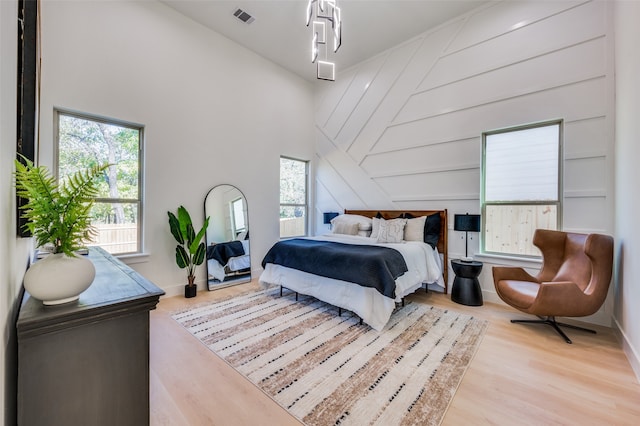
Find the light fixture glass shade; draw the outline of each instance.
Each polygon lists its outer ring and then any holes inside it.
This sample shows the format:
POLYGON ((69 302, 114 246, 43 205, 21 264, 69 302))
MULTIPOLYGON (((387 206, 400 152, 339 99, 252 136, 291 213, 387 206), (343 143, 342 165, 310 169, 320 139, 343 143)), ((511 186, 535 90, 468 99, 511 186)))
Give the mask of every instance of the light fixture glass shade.
POLYGON ((330 62, 322 61, 317 61, 317 77, 318 79, 334 81, 335 79, 335 64, 330 62))
POLYGON ((341 47, 342 36, 341 10, 337 5, 337 0, 309 0, 306 13, 306 26, 312 26, 312 63, 316 63, 317 67, 317 79, 335 81, 335 63, 328 61, 327 56, 327 46, 331 37, 333 41, 332 51, 335 53, 341 47), (331 35, 327 34, 327 28, 330 24, 331 30, 331 35))
POLYGON ((326 36, 325 23, 320 21, 313 21, 313 31, 316 43, 322 43, 322 44, 326 43, 326 36))

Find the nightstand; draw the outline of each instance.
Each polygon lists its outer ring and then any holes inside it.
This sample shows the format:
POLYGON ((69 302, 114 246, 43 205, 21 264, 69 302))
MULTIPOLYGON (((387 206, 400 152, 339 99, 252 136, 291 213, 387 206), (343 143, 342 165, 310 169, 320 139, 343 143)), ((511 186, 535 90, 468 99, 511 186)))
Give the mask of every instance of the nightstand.
POLYGON ((483 263, 478 261, 465 261, 454 258, 451 262, 452 269, 456 276, 454 280, 451 292, 451 299, 457 303, 470 306, 479 306, 483 305, 483 300, 481 288, 477 277, 478 277, 483 267, 483 263))

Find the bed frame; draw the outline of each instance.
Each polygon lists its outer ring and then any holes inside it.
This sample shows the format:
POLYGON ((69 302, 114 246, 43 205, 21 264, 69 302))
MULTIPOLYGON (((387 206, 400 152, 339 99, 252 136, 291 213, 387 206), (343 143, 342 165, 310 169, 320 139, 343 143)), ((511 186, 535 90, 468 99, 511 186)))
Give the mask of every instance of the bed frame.
POLYGON ((435 213, 440 213, 441 223, 440 235, 437 247, 438 251, 443 257, 443 265, 444 291, 446 295, 448 292, 448 234, 447 213, 447 209, 441 210, 351 210, 345 209, 344 213, 358 215, 373 218, 379 214, 386 220, 398 218, 403 214, 408 213, 415 217, 431 215, 435 213))

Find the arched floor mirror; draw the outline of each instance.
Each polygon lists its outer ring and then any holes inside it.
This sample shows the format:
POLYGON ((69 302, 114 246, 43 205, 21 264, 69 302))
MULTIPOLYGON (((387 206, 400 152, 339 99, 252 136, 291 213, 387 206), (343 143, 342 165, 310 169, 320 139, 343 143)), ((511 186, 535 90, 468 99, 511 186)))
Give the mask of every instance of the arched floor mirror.
POLYGON ((205 238, 207 246, 206 260, 208 280, 208 289, 212 290, 251 281, 251 270, 249 236, 248 207, 245 196, 239 189, 232 185, 224 184, 213 187, 207 194, 204 202, 205 216, 210 218, 205 238))

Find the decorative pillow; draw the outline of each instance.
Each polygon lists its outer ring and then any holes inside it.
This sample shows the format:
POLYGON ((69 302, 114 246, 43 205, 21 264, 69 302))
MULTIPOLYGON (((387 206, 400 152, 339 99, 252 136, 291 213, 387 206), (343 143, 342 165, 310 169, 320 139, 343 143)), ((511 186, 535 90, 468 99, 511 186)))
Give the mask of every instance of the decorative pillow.
POLYGON ((438 243, 440 234, 441 226, 441 218, 439 213, 435 213, 426 217, 425 225, 424 230, 424 242, 430 245, 435 249, 438 243))
POLYGON ((379 231, 379 226, 382 220, 383 222, 384 220, 381 213, 379 211, 373 219, 372 217, 372 229, 370 237, 373 238, 377 238, 379 231))
POLYGON ((377 243, 399 243, 403 241, 404 231, 405 226, 407 221, 406 219, 392 219, 390 220, 382 220, 379 224, 379 231, 377 237, 377 243))
POLYGON ((366 237, 370 237, 372 231, 358 231, 357 235, 359 236, 366 237))
POLYGON ((359 231, 359 223, 349 223, 339 222, 332 225, 332 230, 334 234, 357 235, 359 231))
POLYGON ((343 223, 350 224, 357 223, 360 231, 366 231, 372 229, 372 219, 364 216, 358 215, 347 214, 343 214, 338 216, 331 220, 332 227, 336 226, 337 223, 343 223))
MULTIPOLYGON (((438 243, 440 234, 441 225, 441 221, 440 212, 425 216, 424 233, 423 241, 431 246, 435 249, 438 243)), ((411 219, 415 217, 409 213, 406 213, 402 215, 404 218, 411 219)))
POLYGON ((422 216, 420 217, 407 219, 406 225, 404 229, 404 241, 417 241, 424 242, 425 228, 426 216, 422 216))

